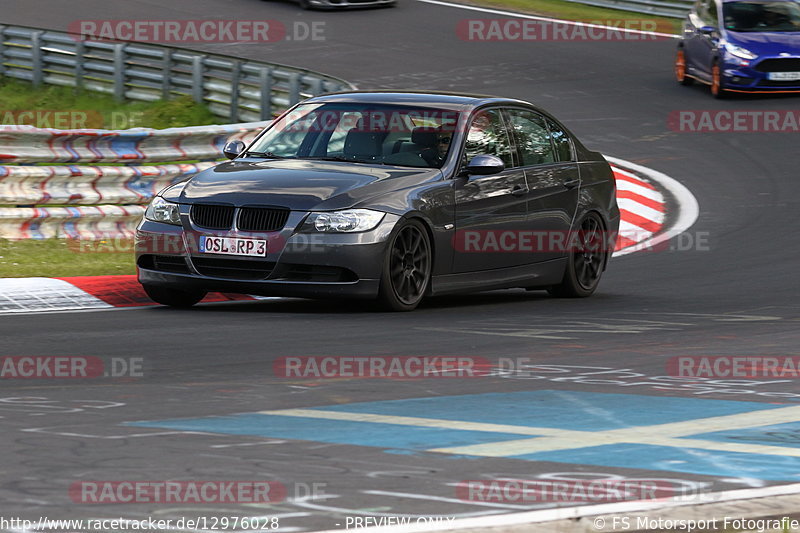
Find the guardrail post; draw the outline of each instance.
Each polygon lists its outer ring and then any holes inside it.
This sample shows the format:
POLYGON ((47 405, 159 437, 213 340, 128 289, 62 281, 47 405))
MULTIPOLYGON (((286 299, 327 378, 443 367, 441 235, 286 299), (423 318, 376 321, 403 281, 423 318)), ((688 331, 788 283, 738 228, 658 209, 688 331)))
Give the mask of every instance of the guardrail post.
POLYGON ((38 87, 42 84, 43 78, 43 68, 41 38, 43 31, 36 31, 31 33, 31 47, 32 69, 32 83, 34 87, 38 87))
POLYGON ((4 74, 6 69, 5 66, 5 52, 6 48, 4 43, 5 39, 5 26, 0 24, 0 75, 4 74))
POLYGON ((239 111, 238 107, 239 103, 239 87, 241 75, 241 62, 237 61, 233 63, 230 85, 231 89, 230 98, 230 118, 231 122, 235 123, 239 121, 239 111))
POLYGON ((166 48, 163 51, 164 55, 162 65, 162 76, 161 84, 162 98, 166 100, 170 98, 171 92, 171 84, 172 74, 171 72, 173 63, 172 58, 172 49, 166 48))
POLYGON ((311 91, 314 96, 319 95, 325 92, 323 89, 323 80, 316 77, 311 80, 311 91))
POLYGON ((76 42, 75 57, 75 87, 77 92, 83 92, 85 80, 84 78, 85 74, 84 63, 85 50, 86 46, 84 41, 82 39, 76 42))
POLYGON ((291 73, 289 80, 289 105, 292 106, 297 103, 300 99, 300 73, 291 73))
POLYGON ((272 70, 271 68, 262 68, 259 77, 260 101, 260 116, 261 120, 272 120, 272 87, 273 83, 272 70))
POLYGON ((113 94, 116 101, 120 102, 124 100, 125 94, 125 44, 121 43, 114 45, 113 53, 113 62, 114 66, 113 77, 113 94))
POLYGON ((197 55, 192 57, 192 95, 194 103, 202 103, 204 99, 204 88, 203 84, 204 80, 204 73, 203 56, 197 55))

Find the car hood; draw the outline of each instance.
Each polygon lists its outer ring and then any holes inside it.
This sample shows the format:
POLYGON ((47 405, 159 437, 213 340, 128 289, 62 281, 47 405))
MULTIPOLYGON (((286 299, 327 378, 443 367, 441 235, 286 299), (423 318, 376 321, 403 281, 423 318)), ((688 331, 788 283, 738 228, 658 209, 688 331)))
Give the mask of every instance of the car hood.
POLYGON ((727 40, 733 44, 745 47, 752 52, 761 55, 777 55, 783 52, 789 53, 794 56, 800 56, 800 32, 735 32, 727 30, 727 40))
POLYGON ((378 195, 441 178, 441 172, 437 169, 396 167, 309 160, 280 160, 260 161, 244 160, 224 163, 199 173, 186 183, 177 200, 182 203, 215 203, 239 206, 246 205, 278 206, 301 211, 343 209, 358 206, 367 200, 378 195))

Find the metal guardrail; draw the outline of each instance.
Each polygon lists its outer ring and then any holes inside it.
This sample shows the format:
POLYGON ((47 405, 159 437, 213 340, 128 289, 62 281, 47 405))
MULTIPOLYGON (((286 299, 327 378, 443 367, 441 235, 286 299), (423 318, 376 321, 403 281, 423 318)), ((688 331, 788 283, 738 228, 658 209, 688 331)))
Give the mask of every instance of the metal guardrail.
POLYGON ((150 198, 162 187, 211 166, 222 156, 221 147, 229 139, 252 139, 278 113, 308 96, 356 88, 344 80, 299 68, 151 44, 84 40, 68 33, 21 26, 0 25, 0 75, 32 82, 35 87, 45 84, 73 87, 112 95, 118 100, 152 101, 177 95, 190 95, 195 102, 207 104, 213 113, 234 124, 153 130, 139 129, 117 131, 40 129, 28 126, 0 126, 0 207, 0 238, 17 239, 68 238, 79 239, 130 238, 150 198), (153 162, 199 161, 203 162, 152 166, 153 162), (68 163, 46 166, 42 163, 68 163))
POLYGON ((600 7, 614 9, 659 16, 682 19, 686 16, 694 2, 690 0, 567 0, 567 1, 600 7))
POLYGON ((299 68, 152 44, 82 40, 79 36, 63 32, 20 26, 0 25, 0 75, 32 82, 36 87, 43 83, 74 87, 113 95, 118 101, 129 100, 152 101, 176 95, 190 95, 196 103, 206 103, 214 114, 232 122, 245 122, 271 119, 278 112, 308 97, 328 92, 353 89, 353 85, 341 79, 299 68))

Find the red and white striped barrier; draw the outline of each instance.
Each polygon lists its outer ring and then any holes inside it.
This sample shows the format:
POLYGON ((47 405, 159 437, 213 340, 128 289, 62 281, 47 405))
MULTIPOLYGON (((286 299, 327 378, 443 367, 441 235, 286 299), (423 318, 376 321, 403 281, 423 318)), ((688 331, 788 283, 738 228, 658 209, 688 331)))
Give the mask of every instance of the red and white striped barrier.
POLYGON ((150 165, 132 166, 0 166, 0 197, 3 203, 18 205, 59 205, 70 204, 87 205, 110 204, 146 204, 158 191, 179 179, 193 175, 200 171, 214 166, 216 162, 202 162, 193 164, 150 165))
POLYGON ((134 236, 136 226, 143 216, 146 207, 142 205, 102 205, 98 206, 16 208, 0 208, 0 237, 11 240, 59 238, 85 239, 90 240, 114 238, 130 238, 134 236))
POLYGON ((270 122, 258 122, 224 125, 200 126, 158 130, 139 128, 118 131, 106 130, 68 130, 42 129, 31 126, 0 126, 0 163, 24 164, 29 163, 125 163, 206 160, 218 159, 225 143, 230 140, 241 139, 246 141, 252 138, 270 122))
POLYGON ((39 129, 28 126, 0 126, 0 162, 11 162, 13 165, 0 165, 0 205, 37 207, 0 207, 0 238, 15 240, 20 239, 68 238, 92 239, 130 237, 144 210, 144 205, 161 189, 179 180, 216 165, 214 161, 157 165, 143 164, 156 161, 218 160, 223 156, 222 149, 229 140, 251 141, 269 122, 263 122, 167 129, 163 130, 137 129, 120 131, 39 129), (47 162, 90 163, 103 161, 104 166, 74 165, 24 165, 20 164, 47 162), (128 166, 114 166, 109 163, 127 163, 128 166))

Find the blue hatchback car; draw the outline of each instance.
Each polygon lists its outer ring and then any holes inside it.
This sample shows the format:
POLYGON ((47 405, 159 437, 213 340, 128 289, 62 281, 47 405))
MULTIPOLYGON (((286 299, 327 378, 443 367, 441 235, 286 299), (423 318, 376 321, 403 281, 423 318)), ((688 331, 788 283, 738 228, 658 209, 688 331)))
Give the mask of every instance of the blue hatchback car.
POLYGON ((720 99, 730 92, 800 92, 800 2, 793 0, 697 0, 685 21, 675 60, 675 75, 680 84, 689 85, 696 80, 711 86, 711 94, 720 99))

